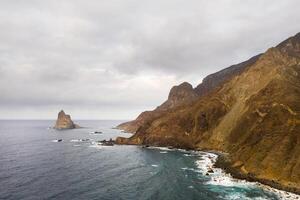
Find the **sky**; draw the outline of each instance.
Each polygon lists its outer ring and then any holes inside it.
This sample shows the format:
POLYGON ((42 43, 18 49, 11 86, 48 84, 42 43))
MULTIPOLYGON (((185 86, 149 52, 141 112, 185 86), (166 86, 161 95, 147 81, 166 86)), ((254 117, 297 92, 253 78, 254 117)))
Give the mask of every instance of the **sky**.
POLYGON ((153 109, 165 101, 171 87, 185 81, 189 82, 195 87, 206 75, 243 61, 266 50, 300 31, 300 0, 294 0, 166 0, 160 1, 146 0, 11 0, 0 0, 0 119, 54 119, 62 108, 75 119, 134 119, 141 111, 153 109))

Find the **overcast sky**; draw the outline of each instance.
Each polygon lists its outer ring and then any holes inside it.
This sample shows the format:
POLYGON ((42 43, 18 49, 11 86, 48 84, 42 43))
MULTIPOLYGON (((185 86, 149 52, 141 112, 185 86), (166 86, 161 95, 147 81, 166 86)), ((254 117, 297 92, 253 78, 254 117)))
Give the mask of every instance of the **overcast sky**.
POLYGON ((160 1, 148 0, 1 0, 0 9, 0 118, 15 118, 54 119, 62 108, 75 119, 133 119, 142 111, 154 108, 166 99, 170 88, 186 80, 196 87, 206 75, 247 59, 265 50, 300 31, 300 0, 166 0, 160 1))

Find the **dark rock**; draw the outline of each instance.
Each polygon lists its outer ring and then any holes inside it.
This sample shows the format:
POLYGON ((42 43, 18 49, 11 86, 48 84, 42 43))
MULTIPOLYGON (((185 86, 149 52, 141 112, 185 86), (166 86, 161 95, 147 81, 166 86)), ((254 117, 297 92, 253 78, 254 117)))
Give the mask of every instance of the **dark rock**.
POLYGON ((98 143, 99 143, 104 146, 113 146, 115 143, 115 141, 111 139, 107 141, 107 140, 98 141, 98 143))
POLYGON ((103 134, 103 132, 99 131, 95 131, 91 133, 95 134, 103 134))
POLYGON ((210 173, 214 173, 213 169, 211 168, 209 168, 207 172, 210 173))

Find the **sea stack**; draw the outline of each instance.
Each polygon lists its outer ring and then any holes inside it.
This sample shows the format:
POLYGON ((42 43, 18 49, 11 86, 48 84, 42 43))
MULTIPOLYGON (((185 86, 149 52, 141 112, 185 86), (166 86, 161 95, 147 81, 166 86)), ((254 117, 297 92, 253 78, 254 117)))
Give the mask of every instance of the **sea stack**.
POLYGON ((80 126, 76 124, 71 120, 71 116, 66 114, 65 113, 62 109, 58 114, 58 117, 56 123, 54 127, 56 129, 69 129, 80 128, 80 126))

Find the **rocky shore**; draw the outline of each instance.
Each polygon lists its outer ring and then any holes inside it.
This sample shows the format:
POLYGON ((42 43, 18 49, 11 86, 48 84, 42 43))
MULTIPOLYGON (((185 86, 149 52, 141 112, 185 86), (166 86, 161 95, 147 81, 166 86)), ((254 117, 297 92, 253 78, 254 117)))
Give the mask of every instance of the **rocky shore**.
POLYGON ((290 192, 300 195, 300 188, 298 187, 285 185, 275 181, 276 180, 271 180, 259 178, 254 174, 250 173, 243 173, 243 170, 240 169, 238 165, 234 166, 228 157, 228 155, 218 153, 218 157, 216 162, 214 166, 223 169, 226 173, 231 174, 234 178, 246 180, 250 182, 258 182, 272 187, 273 188, 290 192))
MULTIPOLYGON (((192 151, 207 152, 212 153, 217 155, 216 161, 213 165, 214 167, 222 169, 225 172, 229 174, 234 178, 248 181, 249 182, 257 182, 270 187, 273 188, 284 191, 293 193, 299 195, 300 195, 300 188, 296 186, 289 185, 285 185, 281 183, 274 180, 271 180, 259 178, 254 174, 252 173, 245 173, 238 164, 231 161, 228 153, 218 151, 210 149, 203 149, 195 148, 180 146, 174 147, 169 145, 161 146, 154 146, 150 144, 138 144, 134 142, 128 138, 119 137, 114 141, 114 144, 121 145, 135 145, 140 146, 143 148, 155 148, 153 147, 162 148, 166 148, 172 150, 176 149, 180 149, 188 151, 192 151)), ((208 175, 214 171, 211 167, 206 174, 207 175, 208 175)))
POLYGON ((258 181, 271 186, 299 194, 300 188, 300 97, 300 32, 294 36, 269 49, 264 53, 254 57, 245 62, 230 67, 208 76, 205 80, 194 89, 187 82, 172 88, 167 101, 154 110, 141 113, 135 120, 121 124, 117 127, 134 134, 131 138, 116 138, 116 144, 163 146, 171 146, 175 148, 202 150, 214 150, 228 153, 227 158, 221 156, 217 164, 235 176, 249 180, 258 181))

